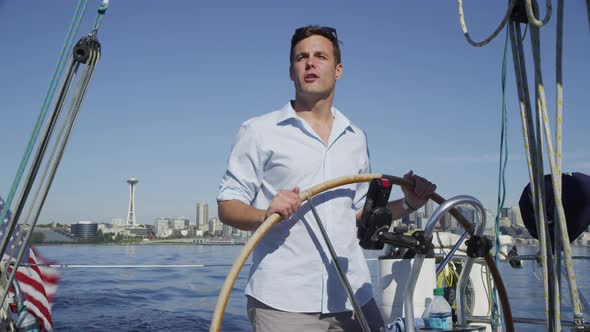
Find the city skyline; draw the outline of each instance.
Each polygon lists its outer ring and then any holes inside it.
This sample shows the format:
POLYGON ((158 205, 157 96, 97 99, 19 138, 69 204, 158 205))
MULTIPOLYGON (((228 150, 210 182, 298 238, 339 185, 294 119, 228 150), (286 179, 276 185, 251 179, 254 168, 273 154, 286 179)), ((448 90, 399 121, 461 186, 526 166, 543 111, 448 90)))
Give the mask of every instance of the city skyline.
MULTIPOLYGON (((493 209, 486 209, 486 229, 494 227, 495 218, 499 217, 501 222, 508 220, 508 224, 501 224, 507 226, 524 226, 521 213, 519 207, 509 206, 504 206, 499 216, 493 209)), ((162 216, 158 216, 151 220, 136 224, 137 226, 144 225, 156 225, 159 221, 166 220, 183 220, 187 225, 195 226, 199 231, 204 224, 207 231, 211 221, 219 221, 219 216, 209 216, 205 223, 201 225, 199 216, 197 211, 194 221, 189 217, 182 215, 170 216, 172 215, 162 216)), ((436 210, 436 208, 428 207, 437 204, 429 200, 426 205, 404 217, 405 218, 395 219, 400 221, 407 220, 415 223, 417 215, 424 221, 425 218, 427 220, 434 214, 427 212, 431 209, 436 210)), ((113 217, 110 221, 94 220, 75 220, 70 223, 87 222, 92 222, 106 224, 110 224, 124 227, 129 226, 122 217, 113 217)), ((473 221, 475 217, 474 210, 471 206, 465 205, 461 205, 457 207, 459 211, 463 213, 469 221, 473 221)), ((452 218, 455 226, 459 225, 458 221, 448 213, 444 215, 452 218)), ((51 221, 54 223, 68 224, 67 222, 59 221, 51 221)), ((441 217, 443 224, 445 217, 441 217)), ((197 206, 203 202, 197 202, 197 206)))
MULTIPOLYGON (((282 107, 294 94, 288 75, 288 53, 290 37, 296 27, 309 24, 334 25, 342 42, 343 78, 337 83, 335 106, 367 133, 373 172, 402 176, 410 169, 438 184, 438 193, 447 198, 462 194, 476 196, 487 209, 496 210, 502 93, 500 86, 504 33, 481 49, 467 45, 460 28, 456 3, 434 2, 429 4, 340 1, 337 5, 303 1, 289 6, 265 0, 252 6, 233 0, 223 4, 191 2, 162 7, 157 4, 133 0, 111 3, 98 35, 103 53, 38 223, 87 220, 107 221, 126 217, 130 195, 125 180, 133 175, 141 180, 135 195, 138 223, 152 222, 158 216, 180 215, 195 217, 195 202, 207 202, 209 215, 215 217, 217 188, 226 166, 228 154, 240 124, 250 118, 282 107), (416 20, 427 15, 428 23, 416 20)), ((34 7, 18 1, 0 4, 0 42, 6 46, 0 54, 0 152, 0 196, 6 197, 47 88, 75 6, 70 2, 38 2, 34 7)), ((590 45, 579 40, 589 32, 584 2, 565 3, 564 50, 564 171, 590 172, 590 161, 585 124, 590 122, 588 83, 590 45)), ((511 59, 507 71, 508 140, 507 197, 505 206, 515 206, 528 179, 511 59)), ((507 4, 494 2, 465 2, 465 12, 472 37, 483 40, 502 19, 507 4)), ((555 104, 555 19, 541 29, 544 78, 552 124, 555 104)), ((87 33, 94 20, 97 4, 91 2, 77 38, 87 33)), ((393 190, 392 199, 402 197, 399 189, 393 190)))
MULTIPOLYGON (((508 206, 503 206, 500 213, 491 209, 486 209, 488 223, 486 228, 490 228, 490 220, 495 220, 496 216, 502 220, 509 219, 509 225, 513 226, 518 225, 523 226, 522 217, 519 208, 508 206), (514 222, 517 218, 520 222, 514 222)), ((129 207, 127 220, 119 217, 112 217, 110 224, 121 226, 134 226, 138 225, 135 220, 135 204, 134 200, 135 186, 140 181, 134 177, 131 177, 126 181, 130 186, 129 207)), ((209 217, 207 202, 196 202, 195 225, 198 230, 207 230, 212 228, 209 225, 212 221, 219 220, 218 216, 209 217)), ((416 216, 419 212, 421 218, 430 218, 435 210, 434 205, 434 201, 428 200, 424 206, 403 218, 407 220, 415 221, 416 216)), ((166 220, 185 220, 188 227, 191 219, 184 216, 170 217, 157 216, 153 221, 154 227, 159 221, 166 220)), ((474 210, 470 207, 464 207, 460 206, 456 208, 465 215, 469 221, 473 221, 474 216, 470 216, 464 212, 474 210)), ((151 223, 148 222, 140 224, 147 225, 151 223)), ((99 223, 109 223, 100 220, 99 223)), ((453 218, 456 225, 457 221, 453 218)), ((85 222, 81 220, 76 222, 85 222)))

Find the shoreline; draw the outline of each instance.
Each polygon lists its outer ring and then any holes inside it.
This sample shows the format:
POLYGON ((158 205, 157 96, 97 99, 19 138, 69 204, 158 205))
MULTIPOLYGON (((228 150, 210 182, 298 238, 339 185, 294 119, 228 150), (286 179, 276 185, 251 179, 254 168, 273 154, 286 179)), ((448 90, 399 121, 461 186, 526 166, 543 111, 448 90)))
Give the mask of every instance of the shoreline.
MULTIPOLYGON (((48 246, 71 245, 185 245, 208 246, 241 246, 245 245, 247 241, 241 241, 231 242, 227 241, 219 242, 208 242, 182 241, 160 240, 154 241, 148 241, 128 242, 106 243, 91 243, 69 242, 52 242, 34 243, 31 245, 38 246, 48 246)), ((516 248, 525 248, 538 247, 538 245, 526 244, 516 244, 516 248)), ((572 243, 572 248, 590 248, 590 245, 573 245, 572 243)))
POLYGON ((247 242, 223 243, 195 242, 182 241, 159 241, 155 242, 151 241, 126 242, 108 243, 91 243, 69 242, 61 242, 57 243, 51 242, 35 243, 31 245, 38 246, 48 246, 71 245, 193 245, 200 246, 198 245, 207 246, 238 246, 243 245, 247 242))

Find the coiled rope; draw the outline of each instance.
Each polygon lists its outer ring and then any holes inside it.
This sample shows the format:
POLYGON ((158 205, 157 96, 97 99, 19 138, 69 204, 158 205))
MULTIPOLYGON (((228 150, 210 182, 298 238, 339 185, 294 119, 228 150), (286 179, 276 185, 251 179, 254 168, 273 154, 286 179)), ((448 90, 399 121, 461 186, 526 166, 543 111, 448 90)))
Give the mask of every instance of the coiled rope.
POLYGON ((464 35, 466 39, 469 44, 475 47, 481 47, 486 45, 497 36, 507 23, 509 20, 513 9, 515 5, 517 0, 511 0, 505 15, 501 22, 494 32, 486 38, 480 42, 473 41, 470 35, 469 35, 465 21, 463 9, 463 0, 458 0, 459 17, 462 30, 464 35))
POLYGON ((540 21, 536 18, 534 13, 532 0, 526 0, 526 11, 528 19, 530 24, 534 25, 536 27, 540 27, 549 22, 550 16, 551 18, 552 9, 551 0, 546 0, 546 14, 542 21, 540 21))

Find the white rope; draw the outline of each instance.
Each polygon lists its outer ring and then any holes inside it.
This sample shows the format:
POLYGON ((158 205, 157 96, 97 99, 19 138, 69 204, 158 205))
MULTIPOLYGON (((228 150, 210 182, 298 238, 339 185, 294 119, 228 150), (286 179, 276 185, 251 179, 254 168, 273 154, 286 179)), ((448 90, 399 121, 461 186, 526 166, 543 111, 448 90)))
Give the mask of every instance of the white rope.
MULTIPOLYGON (((541 271, 544 290, 545 316, 549 319, 549 301, 548 296, 549 292, 547 254, 546 233, 544 215, 543 200, 537 195, 542 195, 539 191, 539 186, 538 168, 542 167, 542 163, 538 162, 539 155, 537 145, 534 138, 534 127, 529 95, 525 61, 520 29, 520 25, 515 22, 511 22, 509 26, 509 34, 511 41, 516 82, 519 101, 519 106, 521 118, 523 140, 525 147, 530 184, 531 201, 533 202, 540 249, 542 266, 541 271)), ((549 330, 549 324, 545 327, 549 330)))
POLYGON ((513 9, 516 3, 516 0, 511 0, 509 6, 503 19, 500 24, 493 33, 481 42, 477 42, 473 41, 468 32, 464 17, 463 7, 462 0, 458 0, 459 16, 462 30, 467 41, 471 45, 475 47, 480 47, 484 46, 494 39, 504 27, 508 21, 511 15, 513 9))
POLYGON ((548 23, 549 20, 551 16, 552 10, 551 0, 546 0, 546 14, 542 21, 539 21, 535 16, 533 9, 532 0, 526 0, 526 10, 528 19, 530 24, 534 25, 536 27, 540 27, 547 23, 548 23))
MULTIPOLYGON (((537 78, 536 79, 537 93, 539 98, 538 103, 539 119, 542 120, 548 152, 549 161, 551 170, 551 177, 555 202, 555 207, 559 218, 555 221, 560 229, 562 237, 562 244, 564 252, 564 258, 566 269, 568 273, 568 282, 575 318, 582 317, 581 307, 575 277, 575 273, 573 268, 572 253, 567 227, 560 186, 557 181, 558 174, 562 174, 558 170, 556 164, 552 141, 551 132, 548 116, 545 93, 541 73, 541 62, 540 55, 539 32, 532 28, 531 33, 531 37, 535 70, 537 78)), ((541 131, 537 134, 542 135, 541 131)))

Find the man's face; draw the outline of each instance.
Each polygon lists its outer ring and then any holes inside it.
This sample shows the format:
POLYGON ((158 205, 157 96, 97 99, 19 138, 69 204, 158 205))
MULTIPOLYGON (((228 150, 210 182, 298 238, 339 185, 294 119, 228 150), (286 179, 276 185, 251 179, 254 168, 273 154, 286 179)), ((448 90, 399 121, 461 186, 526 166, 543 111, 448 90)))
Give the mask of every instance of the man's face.
POLYGON ((290 69, 290 76, 295 85, 296 91, 299 95, 303 95, 314 96, 324 98, 330 95, 333 91, 336 80, 340 79, 342 72, 342 64, 336 64, 332 43, 326 38, 318 35, 314 35, 300 41, 293 50, 293 59, 290 69))

